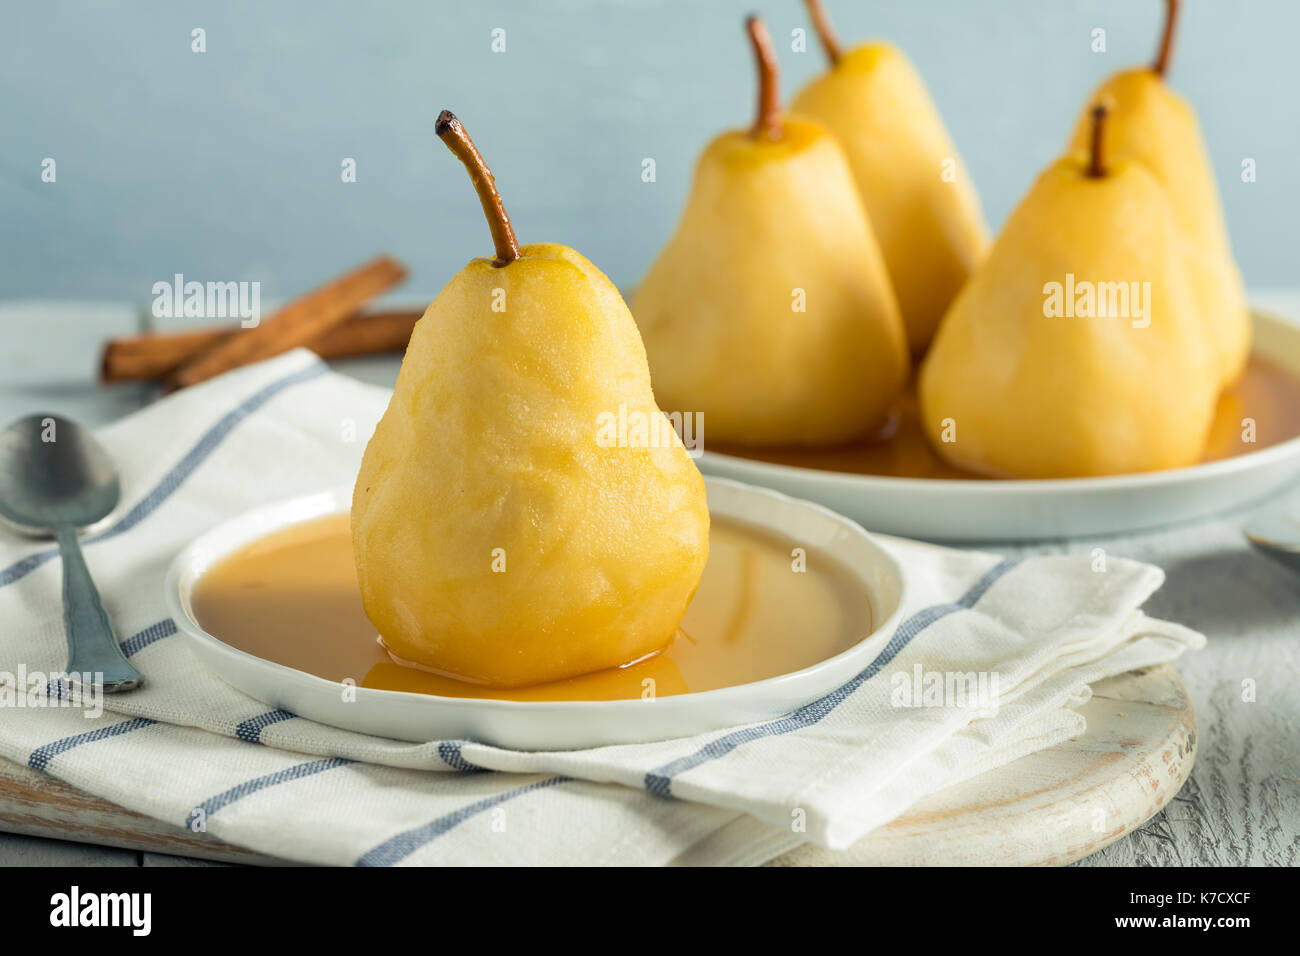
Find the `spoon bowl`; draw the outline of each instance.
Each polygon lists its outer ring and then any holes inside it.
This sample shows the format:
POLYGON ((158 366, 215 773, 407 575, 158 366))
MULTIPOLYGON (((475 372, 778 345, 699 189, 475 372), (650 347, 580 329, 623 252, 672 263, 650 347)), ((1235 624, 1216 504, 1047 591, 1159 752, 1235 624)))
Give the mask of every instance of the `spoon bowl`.
POLYGON ((111 457, 87 430, 71 421, 57 416, 36 414, 17 420, 0 433, 0 515, 24 533, 50 537, 60 524, 86 528, 100 522, 112 512, 120 498, 120 484, 111 457))
POLYGON ((1300 574, 1300 519, 1286 514, 1266 513, 1252 517, 1242 529, 1247 540, 1264 554, 1300 574))

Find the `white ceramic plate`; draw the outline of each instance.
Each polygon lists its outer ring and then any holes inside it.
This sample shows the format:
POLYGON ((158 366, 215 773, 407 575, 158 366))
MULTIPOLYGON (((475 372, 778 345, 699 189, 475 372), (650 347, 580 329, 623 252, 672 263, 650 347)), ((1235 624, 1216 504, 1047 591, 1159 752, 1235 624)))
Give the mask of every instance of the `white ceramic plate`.
POLYGON ((264 507, 221 524, 191 543, 173 561, 165 585, 169 610, 203 662, 234 687, 271 706, 333 726, 406 741, 469 739, 521 750, 571 749, 672 738, 781 716, 827 694, 865 669, 885 646, 896 628, 905 585, 900 567, 860 527, 823 507, 725 479, 706 479, 710 514, 734 519, 829 552, 860 579, 864 601, 864 631, 873 619, 881 624, 850 649, 810 667, 767 680, 715 690, 643 700, 531 702, 454 698, 356 687, 354 702, 344 702, 343 685, 238 651, 202 629, 193 615, 190 596, 203 573, 222 557, 267 534, 316 517, 348 511, 352 488, 339 489, 264 507))
MULTIPOLYGON (((1280 488, 1300 474, 1300 442, 1298 438, 1226 460, 1166 471, 1122 476, 1043 480, 979 480, 913 479, 858 475, 776 464, 705 451, 697 462, 704 473, 762 485, 820 503, 877 531, 934 540, 967 541, 1037 540, 1137 531, 1196 518, 1242 506, 1280 488)), ((1276 318, 1254 313, 1255 352, 1300 376, 1300 328, 1276 318)))

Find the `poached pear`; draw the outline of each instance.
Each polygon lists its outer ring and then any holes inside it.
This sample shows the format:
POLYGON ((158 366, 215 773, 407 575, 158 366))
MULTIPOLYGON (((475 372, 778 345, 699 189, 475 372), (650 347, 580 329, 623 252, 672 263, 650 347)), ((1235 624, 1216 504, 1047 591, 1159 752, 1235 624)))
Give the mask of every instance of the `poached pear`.
POLYGON ((1106 159, 1103 107, 1093 112, 1089 153, 1068 155, 1047 168, 1011 214, 988 255, 946 314, 920 372, 919 393, 923 425, 934 449, 958 467, 1001 477, 1054 478, 1129 473, 1191 465, 1201 457, 1216 405, 1217 385, 1215 362, 1190 293, 1181 237, 1167 193, 1146 166, 1132 159, 1106 159))
POLYGON ((590 261, 572 249, 554 243, 518 246, 490 172, 459 121, 445 110, 437 122, 437 133, 464 163, 478 191, 496 246, 496 258, 475 258, 449 281, 415 327, 389 405, 365 450, 354 493, 351 520, 355 561, 365 610, 395 659, 463 679, 501 686, 524 686, 625 664, 667 646, 699 582, 708 552, 709 517, 702 478, 672 427, 640 431, 654 441, 611 442, 608 415, 646 422, 662 417, 652 394, 646 356, 632 317, 615 287, 590 261))
POLYGON ((791 110, 819 121, 837 136, 845 150, 896 293, 911 350, 918 355, 926 349, 946 309, 986 251, 989 239, 977 193, 925 84, 906 56, 897 48, 880 40, 842 52, 820 0, 808 0, 808 7, 831 64, 829 70, 812 81, 792 100, 791 110))
POLYGON ((711 142, 698 160, 690 195, 675 233, 645 276, 634 299, 633 311, 645 341, 657 397, 669 409, 700 412, 711 439, 749 445, 837 444, 867 435, 884 424, 909 371, 905 335, 882 256, 866 217, 845 156, 834 136, 814 122, 780 113, 777 65, 763 22, 751 17, 746 24, 760 69, 758 118, 751 129, 725 132, 711 142))
MULTIPOLYGON (((1171 199, 1176 220, 1184 236, 1194 305, 1202 316, 1217 359, 1219 384, 1227 385, 1239 377, 1250 355, 1251 325, 1243 279, 1235 263, 1210 162, 1197 117, 1193 108, 1165 83, 1179 8, 1178 0, 1167 0, 1166 23, 1154 65, 1120 72, 1109 78, 1092 94, 1089 103, 1106 102, 1109 109, 1107 137, 1114 154, 1128 156, 1145 164, 1162 184, 1171 199)), ((1084 149, 1089 135, 1086 109, 1072 134, 1071 149, 1084 149)))

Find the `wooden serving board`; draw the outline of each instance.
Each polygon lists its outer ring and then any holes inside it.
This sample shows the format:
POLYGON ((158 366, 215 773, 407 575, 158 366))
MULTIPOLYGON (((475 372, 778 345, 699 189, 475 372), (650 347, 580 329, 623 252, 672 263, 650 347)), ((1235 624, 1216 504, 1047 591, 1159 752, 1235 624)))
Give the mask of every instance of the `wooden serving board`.
MULTIPOLYGON (((1093 699, 1081 709, 1089 724, 1084 736, 1029 756, 933 795, 845 851, 830 851, 807 844, 787 853, 768 865, 1024 865, 1069 863, 1094 853, 1138 828, 1169 802, 1189 776, 1197 749, 1194 711, 1179 675, 1170 664, 1115 677, 1095 685, 1093 699)), ((248 864, 283 864, 278 860, 129 811, 21 765, 0 758, 0 831, 84 842, 173 855, 248 864)))
POLYGON ((1178 793, 1191 772, 1196 752, 1196 724, 1192 703, 1174 666, 1163 665, 1114 677, 1093 685, 1093 698, 1080 709, 1088 721, 1085 734, 929 796, 887 826, 878 829, 847 850, 836 853, 806 844, 771 862, 776 865, 1059 865, 1077 861, 1123 838, 1155 815, 1178 793))

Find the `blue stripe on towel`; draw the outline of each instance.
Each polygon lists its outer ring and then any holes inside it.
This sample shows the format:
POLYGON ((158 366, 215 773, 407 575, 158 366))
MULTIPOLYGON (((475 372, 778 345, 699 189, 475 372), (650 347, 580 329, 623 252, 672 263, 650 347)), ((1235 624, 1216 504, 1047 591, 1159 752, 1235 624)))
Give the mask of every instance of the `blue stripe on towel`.
MULTIPOLYGON (((317 360, 310 365, 270 383, 246 399, 216 422, 144 498, 106 530, 84 540, 81 544, 88 545, 116 536, 133 528, 168 499, 238 424, 285 389, 322 375, 329 367, 317 360)), ((57 548, 51 547, 28 556, 0 571, 0 588, 14 583, 58 554, 57 548)))
POLYGON ((121 642, 120 646, 125 656, 130 657, 159 640, 177 633, 177 627, 174 621, 169 618, 154 624, 121 642))
POLYGON ((261 743, 261 733, 267 726, 290 719, 295 719, 297 715, 281 709, 276 709, 242 721, 235 727, 235 735, 240 739, 252 743, 261 743))
POLYGON ((569 781, 570 777, 556 776, 531 783, 473 803, 413 829, 402 832, 369 850, 356 861, 356 866, 389 866, 394 865, 471 817, 522 795, 569 781))
MULTIPOLYGON (((246 781, 205 801, 196 808, 206 816, 210 816, 219 810, 253 793, 284 783, 296 780, 335 768, 353 764, 355 761, 338 757, 315 760, 294 765, 283 770, 246 781)), ((195 811, 191 811, 190 818, 194 815, 195 811)))
POLYGON ((438 754, 445 764, 454 770, 462 772, 482 772, 488 769, 471 763, 463 757, 462 748, 466 741, 441 741, 438 746, 438 754))
POLYGON ((43 746, 32 752, 28 760, 29 767, 39 771, 45 771, 52 759, 58 755, 81 745, 116 736, 156 724, 155 720, 140 717, 126 720, 110 726, 63 738, 43 746))
POLYGON ((1019 559, 1007 558, 988 571, 964 594, 955 602, 927 607, 901 623, 882 652, 865 670, 828 695, 805 706, 783 718, 728 733, 708 743, 693 753, 670 762, 645 774, 644 785, 647 790, 661 796, 670 796, 673 778, 706 763, 724 756, 743 744, 759 739, 792 733, 818 723, 898 655, 914 638, 932 624, 952 613, 971 608, 990 588, 996 581, 1019 563, 1019 559))
POLYGON ((47 680, 45 688, 47 696, 54 700, 61 701, 67 700, 72 701, 74 697, 73 688, 69 683, 66 676, 60 676, 47 680))

